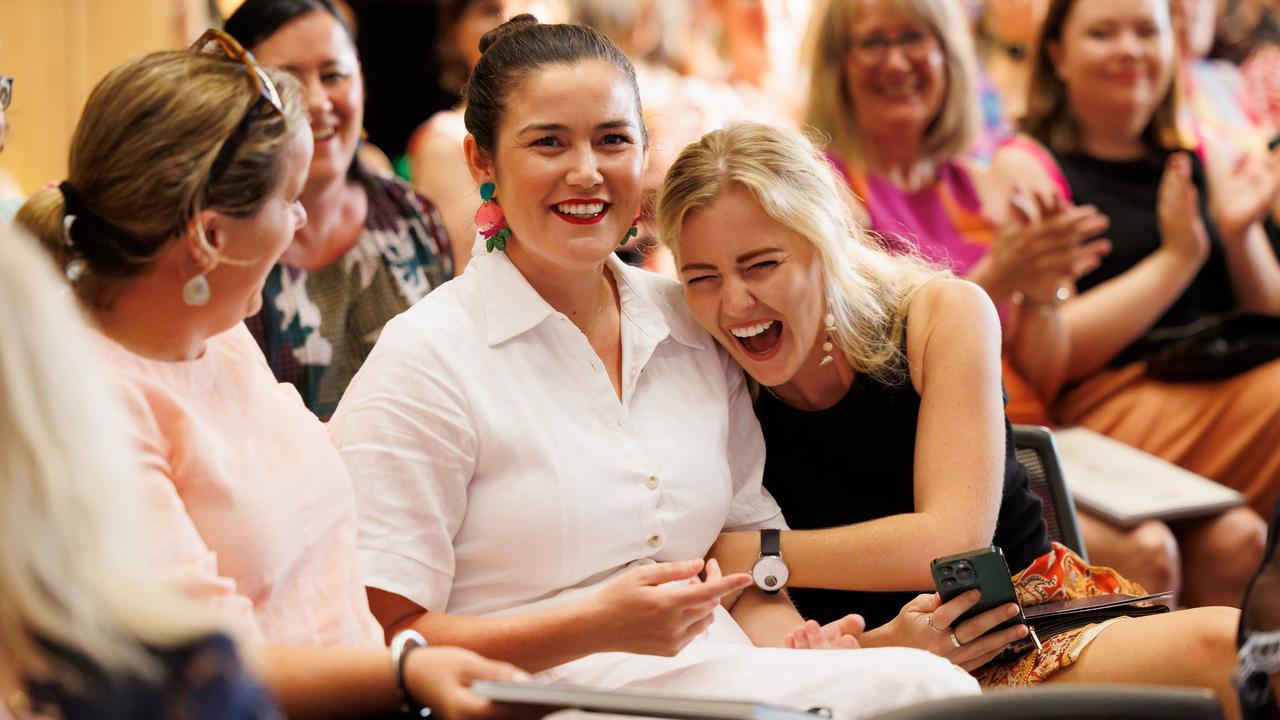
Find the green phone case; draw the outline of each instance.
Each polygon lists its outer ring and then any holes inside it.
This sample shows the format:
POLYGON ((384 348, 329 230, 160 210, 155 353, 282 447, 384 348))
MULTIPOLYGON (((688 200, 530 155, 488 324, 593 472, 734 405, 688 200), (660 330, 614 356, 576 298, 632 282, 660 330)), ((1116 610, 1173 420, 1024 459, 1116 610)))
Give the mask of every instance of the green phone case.
MULTIPOLYGON (((952 623, 953 628, 972 617, 1007 603, 1018 603, 1017 598, 1002 550, 996 545, 971 551, 934 559, 930 565, 935 585, 944 603, 967 591, 977 588, 982 592, 978 603, 952 623)), ((1025 619, 1020 609, 1019 613, 987 632, 992 632, 1025 623, 1025 619)))

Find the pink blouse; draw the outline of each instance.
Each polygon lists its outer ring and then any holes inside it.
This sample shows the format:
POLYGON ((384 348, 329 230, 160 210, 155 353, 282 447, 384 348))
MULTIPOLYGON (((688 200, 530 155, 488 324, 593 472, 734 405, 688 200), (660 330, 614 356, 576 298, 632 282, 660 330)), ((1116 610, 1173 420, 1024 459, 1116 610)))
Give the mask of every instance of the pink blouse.
POLYGON ((99 336, 123 399, 135 422, 134 435, 143 455, 148 499, 159 519, 156 549, 163 563, 175 570, 183 587, 240 617, 258 638, 272 644, 377 647, 383 645, 383 632, 369 610, 356 562, 354 498, 344 463, 328 439, 324 426, 307 410, 293 386, 277 383, 256 343, 242 324, 208 341, 204 355, 191 362, 164 362, 138 356, 103 336, 99 336))

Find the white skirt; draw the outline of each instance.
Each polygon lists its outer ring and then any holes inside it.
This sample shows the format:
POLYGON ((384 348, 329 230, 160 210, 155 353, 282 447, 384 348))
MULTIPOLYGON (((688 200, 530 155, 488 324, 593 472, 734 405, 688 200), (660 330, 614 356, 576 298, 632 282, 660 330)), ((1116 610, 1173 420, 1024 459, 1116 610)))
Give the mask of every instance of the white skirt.
POLYGON ((534 677, 539 681, 566 683, 604 689, 651 689, 714 698, 753 701, 806 709, 817 707, 829 708, 837 720, 866 717, 908 704, 945 697, 980 693, 976 679, 945 659, 922 650, 899 648, 843 650, 800 650, 755 647, 727 612, 718 607, 711 627, 673 658, 616 652, 596 654, 546 670, 534 677))

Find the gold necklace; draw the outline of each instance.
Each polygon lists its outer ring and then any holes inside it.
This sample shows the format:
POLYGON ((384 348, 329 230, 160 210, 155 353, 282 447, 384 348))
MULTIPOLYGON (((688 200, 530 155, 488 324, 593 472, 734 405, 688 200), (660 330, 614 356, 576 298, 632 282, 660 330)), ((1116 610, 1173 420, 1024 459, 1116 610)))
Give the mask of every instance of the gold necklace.
POLYGON ((606 278, 604 284, 604 293, 600 295, 599 301, 596 306, 591 322, 587 328, 583 329, 584 336, 590 341, 591 337, 595 330, 601 316, 607 303, 607 298, 611 298, 612 292, 610 284, 606 278))

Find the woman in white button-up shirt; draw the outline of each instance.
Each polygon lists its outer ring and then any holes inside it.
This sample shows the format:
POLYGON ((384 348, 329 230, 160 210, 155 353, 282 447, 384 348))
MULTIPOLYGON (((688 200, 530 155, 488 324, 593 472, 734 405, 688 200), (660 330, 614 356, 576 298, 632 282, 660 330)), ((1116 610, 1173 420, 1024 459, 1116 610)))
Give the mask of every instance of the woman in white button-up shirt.
MULTIPOLYGON (((789 650, 778 646, 802 621, 784 594, 765 596, 742 574, 722 578, 713 563, 701 581, 702 559, 722 530, 784 527, 778 507, 760 485, 764 449, 741 373, 686 312, 678 283, 621 264, 612 254, 637 215, 646 139, 632 67, 618 49, 589 28, 530 24, 531 18, 515 20, 488 34, 468 91, 467 158, 476 182, 492 182, 511 234, 504 249, 475 257, 464 273, 388 324, 373 352, 343 398, 330 427, 354 478, 359 508, 361 563, 373 607, 388 632, 413 626, 433 642, 455 644, 514 662, 549 679, 607 687, 654 687, 807 706, 826 705, 844 718, 930 697, 977 691, 971 678, 941 658, 914 650, 789 650)), ((852 648, 861 620, 851 617, 826 630, 818 644, 852 648)))

